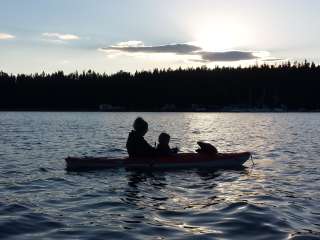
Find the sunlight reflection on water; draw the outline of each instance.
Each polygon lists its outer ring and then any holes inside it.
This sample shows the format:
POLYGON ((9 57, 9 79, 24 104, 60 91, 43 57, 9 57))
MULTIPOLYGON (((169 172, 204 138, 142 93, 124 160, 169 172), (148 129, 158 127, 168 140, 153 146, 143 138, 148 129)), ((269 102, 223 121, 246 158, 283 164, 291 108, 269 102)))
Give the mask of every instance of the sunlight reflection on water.
POLYGON ((319 238, 320 214, 318 210, 320 176, 319 172, 320 114, 304 114, 292 113, 286 114, 228 113, 46 113, 0 112, 0 200, 0 238, 43 239, 71 238, 118 239, 195 239, 249 239, 296 239, 310 237, 319 238), (251 168, 251 163, 247 163, 248 168, 240 171, 205 171, 191 170, 149 173, 114 170, 97 172, 69 173, 64 170, 64 158, 71 155, 114 156, 126 156, 125 143, 133 121, 138 115, 144 117, 149 123, 149 131, 146 137, 150 143, 154 143, 161 132, 166 131, 172 136, 172 146, 177 146, 184 151, 195 151, 197 140, 207 140, 215 144, 221 152, 244 151, 253 151, 256 165, 251 168))

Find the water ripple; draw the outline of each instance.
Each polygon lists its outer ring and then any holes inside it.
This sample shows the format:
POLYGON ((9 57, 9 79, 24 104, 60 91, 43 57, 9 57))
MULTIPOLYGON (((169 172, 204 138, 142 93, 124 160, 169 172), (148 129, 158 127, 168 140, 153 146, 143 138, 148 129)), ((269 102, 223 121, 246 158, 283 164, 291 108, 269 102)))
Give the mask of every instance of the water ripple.
POLYGON ((208 114, 174 113, 29 113, 0 113, 0 220, 0 239, 180 239, 320 239, 320 213, 318 209, 320 200, 319 135, 320 123, 318 114, 258 114, 222 113, 208 114), (161 131, 168 131, 172 136, 172 146, 177 146, 184 151, 194 151, 198 139, 213 141, 220 151, 236 151, 249 150, 254 152, 255 167, 248 164, 246 169, 225 171, 205 171, 191 170, 147 173, 122 170, 96 171, 77 173, 69 173, 64 170, 63 158, 70 155, 81 156, 87 155, 98 156, 125 156, 125 140, 134 119, 138 115, 142 116, 150 123, 150 131, 146 136, 149 142, 154 142, 161 131))

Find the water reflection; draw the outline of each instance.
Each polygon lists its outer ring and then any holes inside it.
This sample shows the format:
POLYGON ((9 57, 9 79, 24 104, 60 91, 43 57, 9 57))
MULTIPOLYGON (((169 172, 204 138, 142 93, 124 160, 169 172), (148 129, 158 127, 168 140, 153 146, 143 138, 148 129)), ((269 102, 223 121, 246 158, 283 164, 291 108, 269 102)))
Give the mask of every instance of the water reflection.
POLYGON ((137 188, 140 183, 148 181, 150 185, 151 185, 157 188, 161 188, 166 186, 166 180, 164 172, 158 172, 138 171, 130 171, 130 169, 127 173, 127 176, 128 186, 132 187, 137 188))
POLYGON ((146 208, 155 209, 161 208, 162 203, 167 200, 167 197, 161 194, 166 186, 167 185, 165 176, 159 173, 146 172, 140 171, 128 171, 126 176, 127 180, 127 186, 124 190, 124 196, 123 201, 128 204, 133 205, 140 209, 146 208), (158 193, 155 196, 154 193, 158 193))
POLYGON ((0 201, 0 238, 43 239, 67 239, 72 238, 101 239, 109 238, 118 239, 236 239, 250 239, 253 235, 258 239, 288 239, 319 238, 319 174, 319 131, 320 127, 319 114, 237 114, 151 113, 0 113, 0 156, 0 191, 3 196, 0 201), (132 122, 139 114, 150 123, 149 142, 154 142, 161 131, 168 131, 172 137, 172 146, 178 145, 183 151, 194 151, 197 140, 209 140, 222 151, 250 150, 254 152, 256 165, 252 168, 235 171, 204 172, 195 170, 168 172, 143 173, 121 170, 110 170, 99 172, 66 173, 63 158, 69 155, 115 156, 125 156, 125 141, 132 122))
POLYGON ((127 186, 124 190, 125 199, 122 200, 128 204, 133 205, 139 208, 148 208, 151 210, 165 210, 188 209, 204 209, 218 204, 222 202, 232 202, 241 198, 244 190, 240 182, 250 174, 250 170, 244 168, 239 170, 226 171, 230 173, 230 177, 226 177, 226 172, 221 170, 217 171, 204 171, 195 170, 172 172, 153 172, 127 171, 126 175, 127 181, 127 186), (224 181, 219 180, 223 177, 224 181))
MULTIPOLYGON (((216 237, 222 234, 222 230, 216 229, 212 227, 197 223, 198 212, 208 212, 215 211, 215 206, 225 202, 226 206, 232 200, 226 198, 226 194, 221 187, 219 178, 225 178, 226 171, 210 171, 188 170, 189 171, 167 172, 154 172, 150 173, 135 171, 127 171, 126 175, 127 181, 127 186, 124 190, 124 195, 123 202, 132 208, 131 210, 138 210, 144 212, 144 219, 135 220, 135 223, 148 224, 169 228, 173 228, 186 233, 198 235, 207 235, 216 237)), ((236 182, 241 176, 249 174, 246 169, 229 171, 234 177, 225 180, 231 184, 236 182)), ((234 189, 239 185, 235 184, 234 189)), ((129 224, 130 220, 125 221, 129 224)))

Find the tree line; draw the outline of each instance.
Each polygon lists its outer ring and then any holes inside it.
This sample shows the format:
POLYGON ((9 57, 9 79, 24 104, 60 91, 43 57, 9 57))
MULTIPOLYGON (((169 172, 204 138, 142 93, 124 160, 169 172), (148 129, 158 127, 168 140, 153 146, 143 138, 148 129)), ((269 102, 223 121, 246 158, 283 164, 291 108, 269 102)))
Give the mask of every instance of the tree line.
POLYGON ((196 104, 212 110, 218 110, 227 107, 250 108, 284 108, 292 111, 301 109, 310 110, 320 109, 320 66, 306 61, 303 63, 296 63, 287 62, 277 65, 264 64, 247 67, 220 67, 210 68, 204 67, 181 69, 155 69, 151 71, 138 71, 133 74, 125 71, 120 71, 114 74, 98 73, 92 70, 67 74, 62 71, 51 73, 20 74, 14 75, 0 71, 0 110, 17 110, 21 109, 38 110, 98 110, 100 104, 119 106, 128 111, 157 111, 167 104, 176 106, 176 110, 188 110, 190 106, 196 104))

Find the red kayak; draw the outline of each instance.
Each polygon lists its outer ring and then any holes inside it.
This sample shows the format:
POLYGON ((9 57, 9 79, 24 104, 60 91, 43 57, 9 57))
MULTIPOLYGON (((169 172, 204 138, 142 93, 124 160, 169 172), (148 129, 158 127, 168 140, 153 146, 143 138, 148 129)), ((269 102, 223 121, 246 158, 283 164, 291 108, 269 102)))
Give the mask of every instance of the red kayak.
POLYGON ((251 156, 251 152, 242 152, 240 153, 219 153, 215 154, 199 153, 181 153, 168 156, 164 156, 137 158, 109 158, 103 157, 99 158, 91 157, 82 157, 84 158, 71 157, 65 158, 67 170, 75 171, 79 170, 96 169, 117 168, 140 169, 185 169, 189 168, 210 169, 240 168, 251 156))

